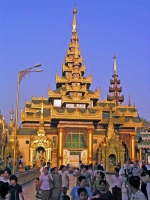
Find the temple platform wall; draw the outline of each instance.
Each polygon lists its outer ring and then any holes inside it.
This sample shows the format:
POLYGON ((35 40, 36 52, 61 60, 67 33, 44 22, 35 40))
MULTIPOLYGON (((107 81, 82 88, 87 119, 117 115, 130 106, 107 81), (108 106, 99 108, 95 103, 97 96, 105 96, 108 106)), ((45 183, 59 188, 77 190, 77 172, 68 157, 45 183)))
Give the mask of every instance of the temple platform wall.
POLYGON ((22 157, 23 155, 23 159, 24 165, 28 165, 29 163, 29 151, 30 139, 28 138, 18 138, 19 144, 19 152, 20 150, 22 157))
POLYGON ((39 173, 39 168, 34 168, 30 170, 29 171, 16 173, 16 175, 18 179, 18 184, 22 185, 29 182, 37 177, 38 177, 39 173))

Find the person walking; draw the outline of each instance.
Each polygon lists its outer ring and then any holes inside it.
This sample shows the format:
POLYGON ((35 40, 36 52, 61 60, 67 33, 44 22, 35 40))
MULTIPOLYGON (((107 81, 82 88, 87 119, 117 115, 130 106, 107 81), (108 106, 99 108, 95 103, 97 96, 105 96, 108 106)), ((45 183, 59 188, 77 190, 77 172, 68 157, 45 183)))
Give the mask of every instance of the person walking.
POLYGON ((126 174, 127 178, 125 182, 125 186, 127 194, 128 200, 131 200, 131 196, 132 194, 129 184, 129 179, 132 175, 133 176, 132 172, 129 172, 127 176, 126 174))
POLYGON ((142 167, 141 171, 142 169, 141 174, 141 179, 142 181, 141 186, 141 190, 148 200, 147 187, 147 182, 144 181, 145 176, 146 178, 147 173, 147 169, 145 165, 142 165, 142 167))
POLYGON ((62 165, 61 164, 59 173, 62 177, 62 189, 63 195, 66 195, 67 194, 67 190, 69 187, 69 180, 68 171, 67 173, 65 165, 62 165))
MULTIPOLYGON (((100 188, 99 182, 102 180, 105 180, 105 174, 104 173, 100 171, 101 172, 97 171, 96 178, 93 185, 93 193, 97 190, 101 189, 100 188)), ((106 180, 106 185, 108 191, 109 189, 109 184, 106 180)))
POLYGON ((108 200, 117 200, 115 199, 114 198, 110 191, 107 190, 107 184, 105 180, 100 180, 99 185, 99 190, 96 190, 93 195, 94 196, 98 196, 98 195, 100 196, 96 199, 99 200, 105 200, 103 199, 108 200))
POLYGON ((53 188, 52 193, 51 200, 60 200, 60 197, 62 189, 62 177, 58 172, 58 168, 56 167, 54 167, 54 173, 52 175, 52 179, 54 179, 50 181, 53 183, 53 188))
POLYGON ((17 179, 16 175, 11 175, 10 178, 9 194, 9 200, 20 200, 20 196, 22 200, 24 200, 23 191, 22 190, 22 186, 17 183, 17 179))
POLYGON ((49 200, 50 192, 50 183, 49 185, 50 180, 51 180, 49 175, 48 172, 49 169, 46 167, 45 167, 43 172, 40 178, 40 183, 41 197, 42 200, 49 200))
POLYGON ((91 176, 89 172, 86 170, 88 170, 88 166, 87 165, 83 165, 81 171, 80 176, 82 176, 86 177, 86 186, 91 187, 92 183, 91 176))
POLYGON ((143 193, 139 190, 140 184, 140 180, 139 176, 133 176, 129 178, 129 183, 131 191, 132 191, 131 200, 147 200, 147 199, 143 193))
POLYGON ((117 168, 115 168, 115 173, 116 174, 112 175, 111 180, 112 193, 115 200, 122 200, 122 190, 121 192, 123 181, 123 177, 119 175, 119 169, 117 168))
POLYGON ((1 186, 0 191, 1 189, 0 194, 0 200, 8 200, 8 195, 10 182, 9 177, 11 174, 11 170, 9 168, 5 168, 4 171, 2 178, 1 176, 0 179, 1 184, 0 184, 1 186))
POLYGON ((141 170, 139 166, 138 167, 138 162, 136 160, 133 164, 133 169, 132 170, 133 176, 139 176, 140 178, 141 170))
POLYGON ((87 192, 87 196, 91 199, 93 199, 99 197, 99 195, 93 196, 92 193, 91 188, 87 186, 86 185, 86 177, 84 176, 80 176, 79 179, 79 185, 73 187, 71 191, 70 195, 72 198, 72 200, 80 200, 78 193, 78 190, 81 188, 85 188, 87 192))

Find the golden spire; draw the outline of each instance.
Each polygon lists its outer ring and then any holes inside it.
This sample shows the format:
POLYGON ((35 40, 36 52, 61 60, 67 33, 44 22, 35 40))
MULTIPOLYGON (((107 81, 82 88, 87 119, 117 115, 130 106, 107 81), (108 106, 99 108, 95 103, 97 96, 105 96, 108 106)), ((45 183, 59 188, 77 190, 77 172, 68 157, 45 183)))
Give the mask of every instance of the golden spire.
POLYGON ((10 125, 12 128, 13 124, 13 113, 14 115, 13 105, 12 108, 10 112, 10 125))
POLYGON ((112 111, 110 111, 110 116, 108 126, 107 133, 107 137, 110 138, 114 136, 115 136, 115 132, 114 127, 112 115, 112 111))
POLYGON ((116 59, 116 55, 114 53, 114 58, 113 56, 114 62, 113 66, 114 74, 117 74, 117 70, 116 59))
POLYGON ((76 18, 77 11, 76 6, 75 6, 73 10, 73 21, 72 25, 73 27, 72 31, 75 31, 76 32, 77 25, 76 18))

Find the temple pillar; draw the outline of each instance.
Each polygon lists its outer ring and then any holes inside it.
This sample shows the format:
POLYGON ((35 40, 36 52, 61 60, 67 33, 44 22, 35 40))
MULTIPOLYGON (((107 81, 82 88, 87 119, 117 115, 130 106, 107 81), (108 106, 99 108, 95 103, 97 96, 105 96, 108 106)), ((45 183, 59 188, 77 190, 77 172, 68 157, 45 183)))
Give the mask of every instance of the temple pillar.
POLYGON ((138 161, 139 159, 140 161, 139 157, 139 152, 137 152, 137 157, 136 155, 138 161))
POLYGON ((131 160, 134 161, 135 161, 135 135, 131 135, 131 160))
POLYGON ((33 163, 33 148, 30 148, 30 157, 29 155, 30 159, 29 164, 32 165, 33 163))
POLYGON ((145 157, 145 161, 147 164, 148 160, 148 156, 147 151, 146 149, 145 157))
POLYGON ((88 164, 93 163, 93 129, 88 129, 88 159, 87 157, 88 161, 88 164))
POLYGON ((64 136, 63 132, 63 128, 59 128, 58 131, 58 154, 57 163, 58 167, 57 165, 58 169, 60 166, 61 165, 63 164, 63 134, 64 136))
POLYGON ((101 157, 101 150, 99 146, 97 153, 97 157, 98 165, 100 163, 102 158, 101 157))
POLYGON ((141 162, 142 158, 142 148, 140 148, 139 151, 139 159, 141 162))
POLYGON ((51 148, 48 148, 47 155, 47 161, 50 162, 51 162, 51 148))
POLYGON ((108 152, 106 152, 105 157, 106 162, 106 166, 105 169, 106 167, 106 172, 109 172, 109 157, 108 152))
POLYGON ((48 149, 45 149, 45 162, 48 162, 48 149))
POLYGON ((2 161, 4 157, 4 145, 2 143, 2 153, 1 151, 2 161))

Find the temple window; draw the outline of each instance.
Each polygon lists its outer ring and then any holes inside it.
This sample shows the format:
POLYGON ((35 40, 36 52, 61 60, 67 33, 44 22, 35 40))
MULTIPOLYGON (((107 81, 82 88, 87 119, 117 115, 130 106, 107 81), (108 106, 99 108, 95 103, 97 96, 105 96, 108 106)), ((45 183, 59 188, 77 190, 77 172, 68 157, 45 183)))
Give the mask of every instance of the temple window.
POLYGON ((86 148, 86 145, 83 133, 80 133, 80 130, 79 133, 74 133, 72 132, 68 134, 65 145, 65 148, 86 148))

